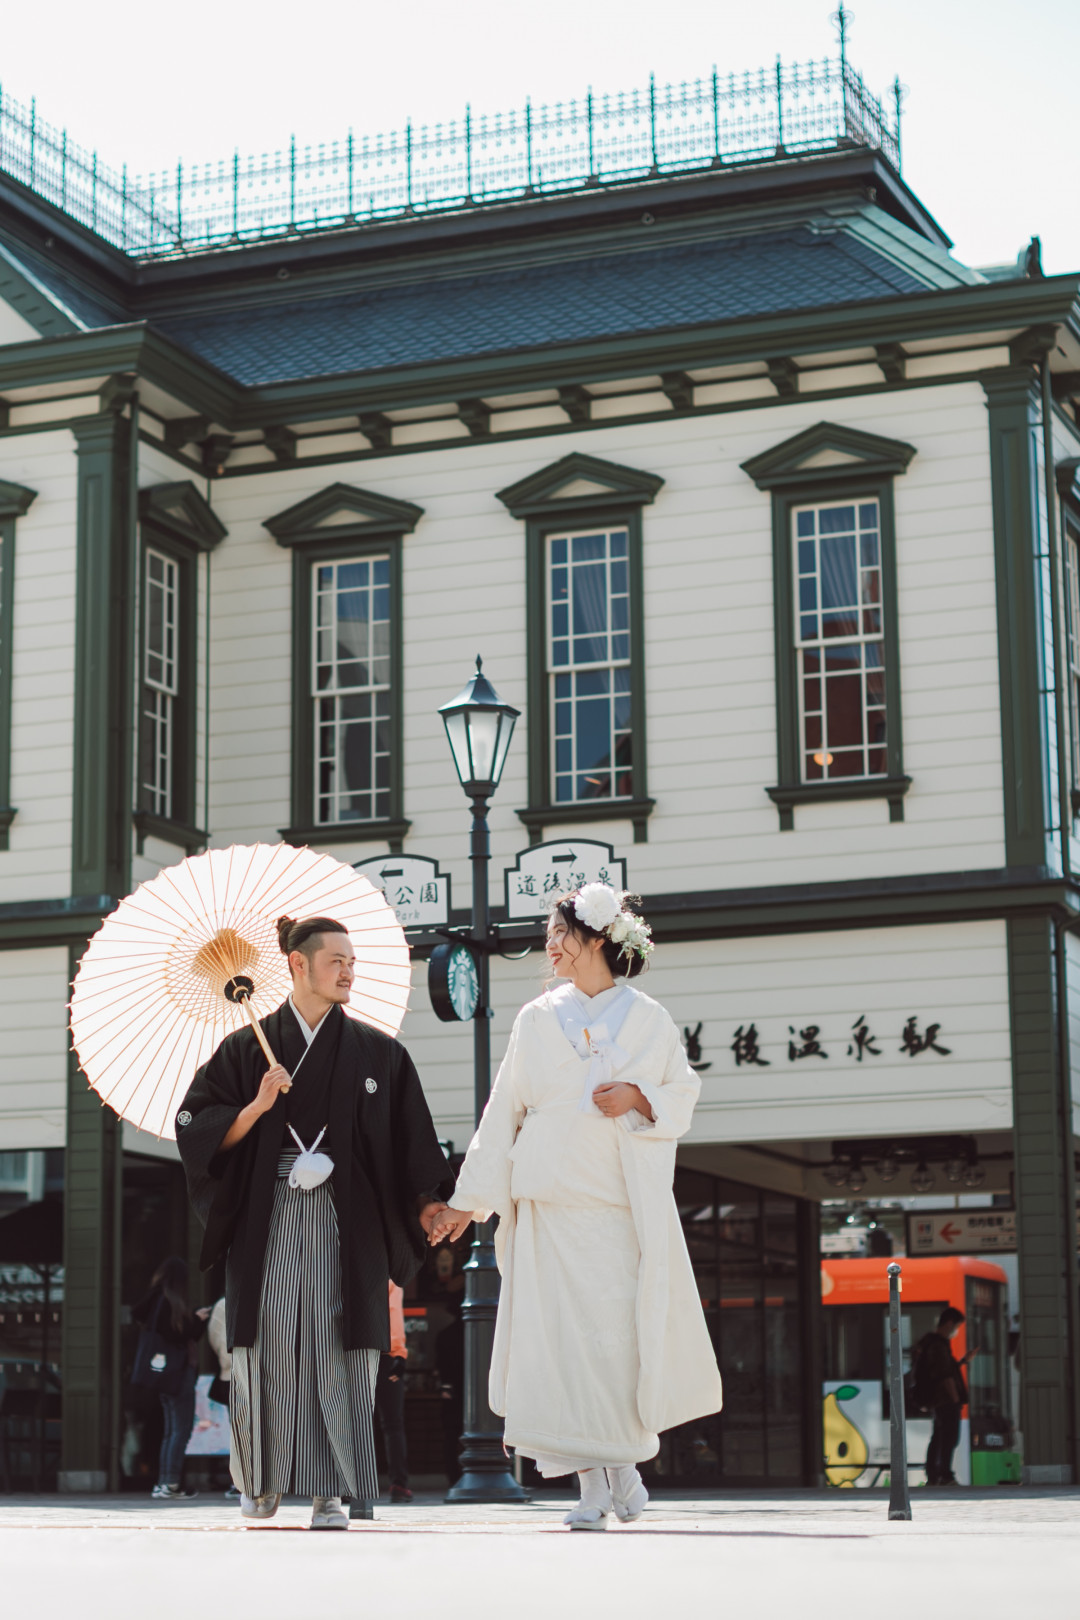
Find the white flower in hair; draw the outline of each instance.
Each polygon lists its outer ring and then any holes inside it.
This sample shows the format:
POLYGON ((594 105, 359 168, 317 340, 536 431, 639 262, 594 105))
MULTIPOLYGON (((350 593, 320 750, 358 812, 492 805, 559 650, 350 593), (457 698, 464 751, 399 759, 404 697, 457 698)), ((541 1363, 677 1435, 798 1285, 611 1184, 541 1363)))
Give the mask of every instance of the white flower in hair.
POLYGON ((620 915, 621 907, 619 898, 610 885, 596 882, 584 885, 574 899, 575 914, 585 925, 599 933, 605 933, 620 915))
POLYGON ((610 937, 616 944, 622 944, 630 938, 633 930, 633 917, 623 910, 615 919, 610 928, 610 937))

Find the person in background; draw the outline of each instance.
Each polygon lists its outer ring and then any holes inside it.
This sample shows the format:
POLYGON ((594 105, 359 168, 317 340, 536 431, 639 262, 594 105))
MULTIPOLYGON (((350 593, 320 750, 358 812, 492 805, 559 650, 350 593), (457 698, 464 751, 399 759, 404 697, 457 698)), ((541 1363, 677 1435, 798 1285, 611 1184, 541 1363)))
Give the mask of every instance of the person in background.
MULTIPOLYGON (((208 1395, 211 1400, 229 1409, 231 1376, 231 1354, 227 1345, 226 1322, 226 1302, 224 1296, 215 1303, 211 1312, 207 1329, 208 1342, 219 1363, 219 1371, 210 1384, 208 1395)), ((231 1484, 224 1494, 228 1500, 237 1500, 240 1493, 235 1485, 231 1484)))
POLYGON ((390 1498, 392 1503, 407 1503, 412 1501, 412 1492, 409 1487, 404 1412, 405 1385, 404 1376, 408 1351, 404 1323, 403 1289, 391 1282, 389 1286, 390 1353, 381 1355, 376 1387, 375 1403, 385 1447, 390 1481, 390 1498))
POLYGON ((160 1453, 158 1482, 150 1493, 155 1500, 192 1500, 198 1492, 184 1490, 181 1481, 186 1448, 194 1426, 197 1365, 197 1344, 205 1329, 210 1310, 207 1306, 192 1312, 187 1300, 188 1266, 180 1257, 172 1257, 162 1262, 153 1275, 149 1291, 132 1309, 132 1316, 140 1325, 171 1343, 185 1346, 188 1361, 177 1393, 159 1395, 164 1417, 164 1429, 160 1453))
POLYGON ((927 1485, 932 1486, 957 1484, 952 1468, 952 1457, 959 1438, 962 1409, 969 1399, 962 1369, 978 1351, 974 1345, 959 1362, 954 1358, 950 1344, 966 1318, 956 1307, 946 1307, 940 1314, 936 1328, 921 1339, 914 1350, 914 1382, 918 1396, 933 1413, 934 1423, 926 1460, 927 1485))

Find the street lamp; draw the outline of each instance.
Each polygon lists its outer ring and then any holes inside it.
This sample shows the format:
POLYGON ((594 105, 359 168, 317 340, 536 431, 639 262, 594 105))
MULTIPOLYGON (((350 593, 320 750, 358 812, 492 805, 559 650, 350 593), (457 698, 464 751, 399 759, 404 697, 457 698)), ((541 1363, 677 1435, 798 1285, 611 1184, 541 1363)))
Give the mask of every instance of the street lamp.
MULTIPOLYGON (((502 702, 482 671, 482 661, 478 656, 476 673, 457 697, 439 708, 461 784, 471 801, 472 921, 468 942, 476 956, 478 996, 474 1017, 474 1116, 478 1125, 490 1094, 490 995, 489 954, 494 947, 489 910, 490 837, 487 818, 488 802, 499 784, 519 710, 502 702)), ((465 1268, 465 1291, 462 1310, 464 1337, 464 1430, 461 1455, 462 1475, 447 1494, 447 1501, 477 1503, 526 1500, 526 1495, 508 1468, 502 1440, 502 1423, 488 1405, 487 1388, 499 1294, 499 1277, 494 1250, 492 1221, 474 1226, 474 1239, 465 1268)))

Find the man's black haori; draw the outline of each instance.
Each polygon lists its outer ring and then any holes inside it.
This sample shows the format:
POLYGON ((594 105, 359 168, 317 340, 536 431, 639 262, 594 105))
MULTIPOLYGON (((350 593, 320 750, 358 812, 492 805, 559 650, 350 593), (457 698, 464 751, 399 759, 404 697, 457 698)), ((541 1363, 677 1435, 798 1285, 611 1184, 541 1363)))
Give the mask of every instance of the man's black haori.
POLYGON ((176 1115, 176 1136, 193 1206, 205 1228, 200 1263, 205 1271, 226 1254, 226 1328, 229 1347, 254 1345, 279 1153, 293 1143, 285 1128, 291 1122, 307 1147, 324 1123, 329 1127, 320 1147, 334 1160, 333 1194, 340 1234, 344 1349, 389 1349, 388 1280, 404 1285, 416 1274, 427 1248, 417 1214, 417 1199, 427 1192, 444 1198, 453 1189, 453 1175, 438 1142, 415 1067, 399 1042, 345 1015, 338 1005, 331 1008, 305 1055, 305 1041, 292 1008, 286 1003, 259 1023, 279 1061, 293 1074, 304 1059, 297 1081, 232 1150, 219 1154, 218 1147, 240 1110, 255 1098, 268 1064, 249 1027, 230 1034, 196 1075, 176 1115))

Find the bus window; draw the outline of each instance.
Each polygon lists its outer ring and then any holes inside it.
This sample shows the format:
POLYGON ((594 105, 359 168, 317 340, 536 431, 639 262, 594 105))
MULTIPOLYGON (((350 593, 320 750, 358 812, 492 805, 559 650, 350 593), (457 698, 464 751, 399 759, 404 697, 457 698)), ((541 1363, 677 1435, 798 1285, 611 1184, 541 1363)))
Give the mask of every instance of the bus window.
POLYGON ((842 1380, 879 1381, 884 1377, 883 1351, 880 1330, 881 1307, 877 1305, 845 1305, 831 1307, 824 1311, 825 1343, 824 1377, 828 1381, 842 1380))
POLYGON ((1009 1384, 1006 1361, 1005 1291, 999 1283, 987 1279, 969 1276, 966 1280, 966 1339, 968 1348, 978 1345, 979 1353, 973 1356, 966 1370, 972 1416, 1009 1416, 1009 1384))

